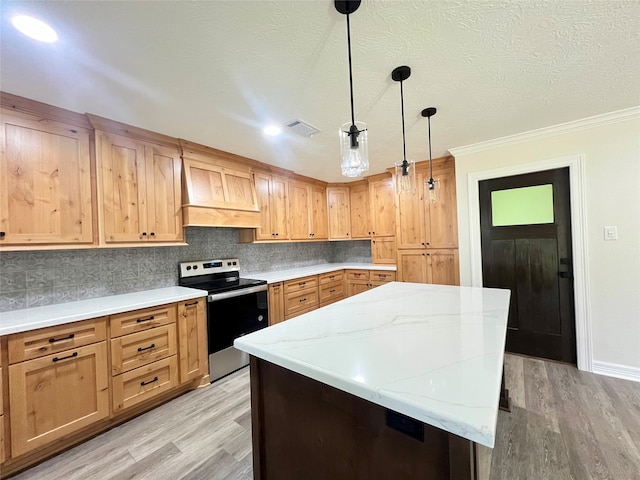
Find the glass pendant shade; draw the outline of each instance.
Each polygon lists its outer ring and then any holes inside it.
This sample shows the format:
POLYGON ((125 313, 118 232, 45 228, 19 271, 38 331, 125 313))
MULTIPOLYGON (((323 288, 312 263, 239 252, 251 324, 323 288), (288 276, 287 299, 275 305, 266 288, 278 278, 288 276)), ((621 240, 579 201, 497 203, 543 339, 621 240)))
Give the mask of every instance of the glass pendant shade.
POLYGON ((431 203, 437 203, 440 198, 440 180, 431 178, 426 180, 425 181, 425 190, 427 193, 428 198, 431 203))
POLYGON ((416 190, 416 177, 415 162, 412 160, 403 160, 395 163, 395 185, 396 195, 404 192, 409 193, 414 193, 416 190))
POLYGON ((353 124, 349 122, 342 125, 339 131, 342 161, 341 165, 342 175, 348 177, 359 177, 365 175, 369 170, 368 143, 366 123, 357 121, 353 124), (356 129, 351 128, 354 124, 356 129))

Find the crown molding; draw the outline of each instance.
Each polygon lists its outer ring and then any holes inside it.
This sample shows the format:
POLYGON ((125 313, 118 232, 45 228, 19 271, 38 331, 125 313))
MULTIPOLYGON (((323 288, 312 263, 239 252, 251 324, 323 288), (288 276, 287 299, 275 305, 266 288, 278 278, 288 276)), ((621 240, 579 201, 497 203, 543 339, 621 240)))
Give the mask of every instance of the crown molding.
POLYGON ((551 137, 557 135, 621 122, 633 119, 640 118, 640 106, 637 106, 625 109, 598 115, 556 125, 486 141, 460 147, 449 149, 449 152, 455 157, 476 153, 497 148, 542 138, 551 137))

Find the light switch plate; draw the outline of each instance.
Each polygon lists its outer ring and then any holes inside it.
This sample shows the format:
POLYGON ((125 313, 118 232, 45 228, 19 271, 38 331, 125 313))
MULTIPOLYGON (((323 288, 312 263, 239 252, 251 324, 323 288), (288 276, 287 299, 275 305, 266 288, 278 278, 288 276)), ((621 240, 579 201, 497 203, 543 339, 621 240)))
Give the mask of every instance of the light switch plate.
POLYGON ((604 240, 608 241, 612 240, 616 240, 618 239, 617 228, 616 226, 605 226, 604 229, 604 240))

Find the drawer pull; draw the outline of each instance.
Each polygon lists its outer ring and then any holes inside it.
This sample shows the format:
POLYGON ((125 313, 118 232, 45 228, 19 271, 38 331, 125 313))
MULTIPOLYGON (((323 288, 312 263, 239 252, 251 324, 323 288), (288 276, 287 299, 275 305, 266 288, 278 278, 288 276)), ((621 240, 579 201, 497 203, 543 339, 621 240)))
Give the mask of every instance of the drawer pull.
POLYGON ((138 352, 143 352, 143 351, 152 349, 156 347, 155 343, 153 343, 148 347, 140 347, 138 348, 138 352))
POLYGON ((332 289, 328 292, 331 293, 333 293, 337 290, 333 289, 332 289))
POLYGON ((308 299, 306 298, 302 298, 304 299, 300 299, 299 302, 304 302, 308 299))
POLYGON ((185 307, 197 305, 200 302, 198 301, 193 301, 195 302, 187 303, 184 305, 185 307))
POLYGON ((53 343, 65 340, 73 339, 75 336, 76 335, 72 333, 66 337, 58 338, 51 338, 49 339, 49 343, 53 343))
POLYGON ((155 382, 158 381, 158 377, 156 376, 151 380, 147 382, 144 382, 144 381, 140 383, 141 386, 145 386, 155 382))
POLYGON ((151 316, 143 318, 140 318, 135 321, 138 323, 140 323, 152 320, 154 319, 154 316, 152 314, 151 316))
POLYGON ((306 285, 306 282, 299 282, 299 284, 300 286, 305 285, 306 285))
POLYGON ((78 352, 74 352, 74 353, 68 356, 62 357, 55 357, 51 360, 54 362, 62 361, 63 360, 76 357, 78 356, 78 352))

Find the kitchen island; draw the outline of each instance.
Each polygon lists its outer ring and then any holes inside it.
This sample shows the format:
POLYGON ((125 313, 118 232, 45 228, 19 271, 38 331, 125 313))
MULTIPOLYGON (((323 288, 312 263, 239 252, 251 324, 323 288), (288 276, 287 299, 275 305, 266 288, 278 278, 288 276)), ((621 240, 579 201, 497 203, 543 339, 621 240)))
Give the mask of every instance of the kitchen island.
POLYGON ((251 355, 251 380, 254 478, 259 479, 427 479, 476 479, 476 442, 493 448, 495 436, 510 292, 503 290, 393 282, 236 340, 235 346, 251 355))

